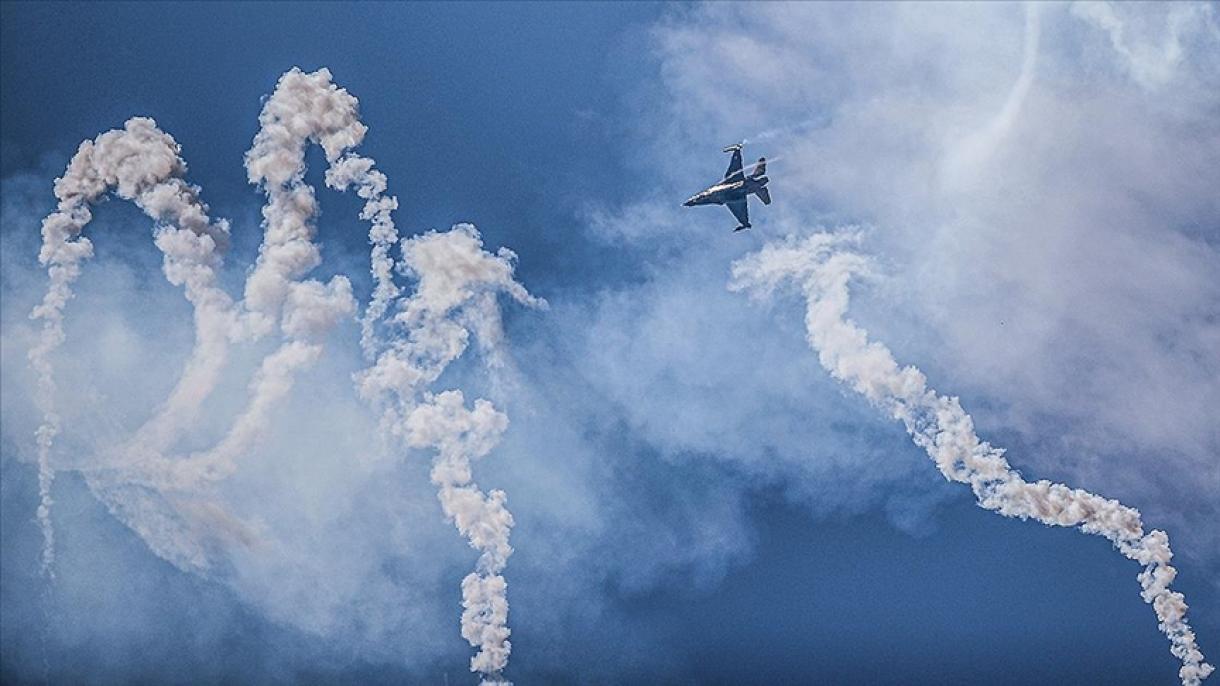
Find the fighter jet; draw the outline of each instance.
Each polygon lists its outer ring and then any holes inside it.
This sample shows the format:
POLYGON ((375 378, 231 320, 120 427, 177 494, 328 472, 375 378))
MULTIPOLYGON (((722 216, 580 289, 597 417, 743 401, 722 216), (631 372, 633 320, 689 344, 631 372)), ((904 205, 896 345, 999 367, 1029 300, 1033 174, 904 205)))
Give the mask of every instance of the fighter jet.
POLYGON ((768 206, 771 202, 770 192, 766 186, 769 180, 765 175, 766 167, 766 158, 759 158, 751 175, 746 177, 743 169, 742 156, 743 143, 727 146, 723 151, 732 153, 730 163, 722 181, 693 196, 683 204, 687 207, 710 204, 726 205, 739 222, 734 232, 749 228, 748 197, 752 193, 768 206))

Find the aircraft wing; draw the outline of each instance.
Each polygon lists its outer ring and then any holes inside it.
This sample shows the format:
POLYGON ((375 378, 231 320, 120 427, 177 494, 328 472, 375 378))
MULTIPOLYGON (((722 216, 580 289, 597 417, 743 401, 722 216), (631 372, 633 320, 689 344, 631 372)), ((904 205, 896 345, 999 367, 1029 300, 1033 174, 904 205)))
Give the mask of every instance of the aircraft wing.
POLYGON ((742 227, 750 227, 748 213, 748 201, 743 197, 742 199, 726 203, 726 205, 737 219, 742 227))
POLYGON ((744 179, 742 154, 740 146, 732 146, 732 156, 727 170, 724 177, 725 181, 744 179))

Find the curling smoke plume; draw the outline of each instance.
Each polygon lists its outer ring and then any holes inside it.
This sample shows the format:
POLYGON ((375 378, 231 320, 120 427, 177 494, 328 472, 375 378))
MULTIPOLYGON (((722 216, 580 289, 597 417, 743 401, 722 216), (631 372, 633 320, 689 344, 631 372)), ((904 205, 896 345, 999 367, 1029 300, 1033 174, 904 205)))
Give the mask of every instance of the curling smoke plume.
MULTIPOLYGON (((361 143, 368 129, 359 119, 357 99, 333 83, 330 71, 324 68, 310 74, 294 68, 283 75, 259 116, 261 129, 245 159, 250 181, 261 186, 269 197, 264 212, 267 235, 254 273, 247 284, 246 297, 254 311, 272 312, 286 296, 293 279, 320 263, 320 252, 312 241, 315 231, 312 222, 317 210, 312 188, 304 183, 306 145, 311 142, 321 145, 328 163, 326 185, 341 191, 356 185, 358 195, 367 201, 360 216, 371 223, 372 264, 375 286, 364 320, 362 341, 367 352, 372 344, 372 326, 399 292, 392 279, 393 262, 389 252, 399 238, 390 213, 397 208, 397 198, 384 196, 388 184, 385 175, 374 169, 374 161, 349 151, 361 143)), ((321 296, 351 302, 337 291, 351 291, 346 278, 336 277, 321 296)))
MULTIPOLYGON (((92 217, 90 206, 109 191, 134 202, 157 223, 156 244, 164 254, 164 273, 173 284, 185 286, 187 296, 194 305, 197 336, 196 355, 160 415, 164 418, 188 412, 193 401, 191 394, 181 390, 215 375, 215 367, 197 363, 224 338, 225 319, 232 303, 215 283, 221 252, 227 247, 229 231, 226 221, 211 221, 195 187, 182 180, 187 168, 174 139, 158 129, 152 118, 130 118, 124 128, 110 131, 81 144, 63 176, 54 183, 58 208, 43 221, 40 261, 48 270, 50 284, 46 296, 31 316, 42 321, 41 337, 28 356, 38 375, 37 403, 45 418, 37 431, 40 504, 37 517, 45 539, 41 562, 44 573, 52 574, 54 540, 50 514, 53 473, 49 452, 61 427, 56 409, 52 356, 64 340, 63 323, 64 310, 84 261, 92 255, 92 242, 81 233, 92 217)), ((159 421, 148 429, 149 434, 157 434, 159 421)))
POLYGON ((1183 686, 1196 686, 1214 670, 1205 661, 1185 617, 1187 607, 1183 595, 1169 589, 1176 574, 1166 533, 1156 530, 1145 533, 1139 512, 1114 500, 1045 480, 1027 482, 1006 461, 1004 451, 980 440, 974 431, 972 419, 961 407, 957 398, 943 396, 928 387, 926 377, 914 366, 899 367, 887 347, 869 339, 865 331, 846 318, 851 277, 869 274, 869 260, 842 247, 859 239, 854 232, 842 234, 817 233, 805 239, 772 244, 734 263, 730 289, 767 297, 783 285, 794 285, 807 300, 806 321, 808 342, 827 371, 903 423, 917 445, 925 449, 946 479, 970 485, 980 506, 1006 516, 1035 520, 1051 526, 1068 526, 1109 539, 1122 554, 1145 567, 1138 576, 1144 601, 1152 605, 1173 653, 1182 663, 1179 674, 1183 686))
POLYGON ((327 70, 307 75, 295 68, 283 76, 260 114, 260 129, 245 160, 249 179, 263 190, 267 198, 259 257, 245 284, 245 298, 216 321, 224 327, 199 328, 199 337, 214 344, 198 348, 172 397, 186 398, 177 412, 162 412, 85 473, 91 489, 114 515, 138 531, 155 553, 187 571, 206 572, 212 569, 214 555, 199 539, 220 538, 223 543, 243 543, 253 538, 248 527, 218 508, 200 506, 208 486, 235 473, 239 459, 253 448, 268 427, 273 409, 290 393, 298 373, 321 357, 324 337, 356 308, 348 278, 338 275, 326 283, 302 278, 321 263, 321 251, 315 242, 317 206, 312 188, 304 183, 306 147, 313 142, 321 146, 333 170, 343 152, 361 142, 366 129, 358 120, 355 98, 331 84, 327 70), (264 359, 249 386, 249 401, 224 437, 212 448, 185 456, 166 455, 189 419, 215 387, 217 375, 226 360, 228 340, 251 341, 270 334, 277 325, 283 340, 279 348, 264 359), (209 374, 189 374, 191 367, 206 369, 209 374))
MULTIPOLYGON (((399 238, 391 215, 398 200, 385 196, 387 181, 372 160, 346 151, 360 143, 367 129, 358 119, 356 99, 333 84, 326 69, 308 75, 295 69, 284 74, 259 119, 263 127, 247 160, 251 181, 288 194, 283 200, 268 189, 267 225, 278 224, 276 207, 313 209, 312 189, 303 184, 303 145, 306 138, 320 143, 329 163, 326 184, 341 191, 353 186, 366 202, 361 217, 373 223, 369 233, 374 292, 362 320, 362 347, 374 366, 357 375, 360 393, 382 411, 382 424, 389 435, 401 438, 409 448, 434 448, 438 455, 431 475, 445 514, 480 554, 478 570, 463 579, 462 636, 479 649, 470 667, 483 674, 486 683, 499 683, 512 645, 508 642, 506 582, 501 575, 512 549, 507 542, 512 523, 504 492, 495 490, 486 495, 472 482, 471 461, 487 455, 507 426, 507 417, 481 398, 467 411, 463 394, 455 389, 433 396, 428 388, 466 348, 472 331, 485 355, 494 365, 503 331, 495 295, 504 291, 523 304, 542 305, 513 279, 514 254, 504 248, 494 255, 485 251, 475 227, 461 224, 446 234, 431 232, 404 243, 402 269, 417 281, 415 291, 386 323, 388 338, 378 338, 376 328, 401 290, 393 282, 394 263, 390 251, 399 238)), ((273 302, 280 283, 270 276, 263 284, 273 302)), ((288 220, 286 234, 308 224, 288 220)), ((284 250, 284 256, 311 257, 300 251, 284 250)), ((281 261, 261 252, 260 263, 281 261)), ((246 299, 262 299, 248 287, 246 299)))
POLYGON ((513 519, 506 507, 506 495, 498 489, 485 495, 472 480, 471 463, 489 453, 507 427, 508 418, 485 399, 476 399, 469 410, 461 391, 451 390, 435 394, 428 390, 450 363, 462 355, 473 332, 485 354, 497 349, 503 334, 496 294, 504 292, 523 304, 542 308, 545 302, 530 295, 513 277, 515 254, 502 247, 495 255, 485 251, 475 227, 461 224, 446 233, 430 232, 404 242, 402 269, 418 283, 388 324, 395 335, 385 342, 373 366, 356 376, 361 395, 382 411, 382 425, 388 435, 399 437, 409 448, 433 448, 438 454, 431 473, 444 513, 480 554, 477 569, 462 581, 463 608, 461 627, 463 637, 479 650, 471 662, 471 669, 481 673, 485 684, 505 683, 501 677, 511 649, 507 619, 507 585, 502 573, 512 549, 508 542, 513 519))
MULTIPOLYGON (((378 338, 376 328, 401 290, 393 282, 394 263, 390 251, 399 238, 391 214, 397 207, 397 198, 384 196, 388 182, 372 160, 347 151, 361 142, 368 128, 359 122, 356 99, 334 84, 326 69, 310 74, 294 69, 283 76, 260 117, 263 127, 247 160, 251 180, 268 188, 268 236, 274 225, 285 225, 286 246, 314 213, 312 190, 303 183, 305 140, 320 143, 329 162, 326 184, 341 191, 353 186, 366 202, 361 216, 373 224, 369 233, 374 292, 362 320, 362 348, 375 364, 357 376, 361 394, 382 410, 383 428, 413 448, 434 448, 438 455, 432 473, 444 513, 480 553, 478 569, 463 580, 462 636, 479 649, 470 666, 490 683, 500 682, 509 654, 506 584, 501 574, 512 550, 508 543, 512 520, 502 490, 485 495, 472 481, 470 462, 489 453, 507 426, 507 417, 481 398, 468 411, 461 391, 451 390, 433 396, 428 388, 466 348, 472 331, 486 357, 494 364, 503 332, 495 294, 504 291, 525 305, 542 305, 513 279, 514 254, 504 248, 494 255, 485 251, 475 227, 463 224, 446 233, 431 232, 404 243, 402 270, 417 280, 415 291, 386 323, 388 338, 378 338), (279 221, 280 206, 290 213, 289 221, 279 221)), ((275 302, 281 281, 269 276, 246 294, 250 300, 275 302)), ((289 257, 306 258, 301 267, 316 259, 306 251, 287 249, 280 254, 260 253, 260 265, 283 263, 289 257)))
POLYGON ((356 308, 348 278, 338 275, 326 283, 304 277, 322 262, 314 225, 318 209, 313 189, 304 182, 306 146, 319 144, 327 159, 326 185, 341 191, 353 187, 365 203, 360 216, 371 223, 373 294, 361 319, 361 345, 373 365, 356 376, 357 390, 381 412, 384 430, 409 448, 437 451, 431 476, 445 514, 480 554, 477 569, 463 580, 462 636, 479 649, 470 666, 489 683, 501 683, 510 650, 504 568, 512 550, 507 541, 513 521, 503 491, 482 492, 473 481, 471 463, 489 453, 507 427, 507 417, 481 398, 469 409, 459 389, 433 394, 430 387, 474 339, 491 368, 500 365, 503 330, 497 297, 502 291, 527 306, 546 306, 513 279, 515 255, 507 249, 487 253, 474 226, 460 225, 445 233, 431 232, 405 241, 399 271, 416 281, 414 293, 402 300, 391 252, 399 240, 392 216, 398 200, 386 194, 387 180, 370 159, 354 153, 368 129, 358 120, 358 100, 334 84, 326 68, 309 74, 295 68, 283 75, 260 113, 260 129, 245 159, 249 180, 265 193, 264 238, 240 302, 235 303, 216 283, 221 253, 228 244, 228 224, 210 220, 196 188, 181 180, 187 171, 176 142, 150 119, 133 117, 124 127, 84 143, 54 188, 60 205, 44 222, 41 261, 48 269, 51 287, 31 316, 44 321, 40 339, 29 355, 39 379, 38 404, 45 418, 37 432, 40 504, 37 515, 44 535, 43 570, 52 575, 54 547, 51 523, 52 443, 61 428, 54 404, 53 355, 64 339, 62 316, 83 261, 92 255, 92 243, 81 233, 92 217, 89 206, 109 191, 133 201, 157 222, 156 243, 165 255, 164 272, 172 284, 183 285, 195 309, 196 347, 168 400, 131 438, 81 470, 93 491, 112 513, 138 533, 155 553, 185 570, 204 573, 214 568, 215 542, 249 545, 255 534, 216 502, 208 486, 231 475, 267 428, 273 408, 291 392, 297 372, 319 359, 325 335, 356 308), (169 455, 186 426, 215 387, 232 343, 256 340, 274 332, 277 326, 283 342, 261 364, 249 386, 248 404, 213 448, 188 455, 169 455))
MULTIPOLYGON (((330 83, 329 71, 307 75, 294 68, 283 76, 260 114, 260 129, 245 160, 249 179, 265 191, 264 236, 256 264, 247 279, 244 298, 234 309, 229 302, 217 326, 197 327, 199 337, 212 345, 199 345, 167 407, 138 431, 105 460, 107 470, 89 475, 90 486, 121 519, 134 504, 126 502, 135 497, 130 485, 138 482, 162 491, 191 492, 233 474, 240 457, 254 447, 278 402, 289 394, 299 371, 313 363, 322 353, 321 339, 356 308, 348 279, 339 275, 327 283, 301 278, 321 263, 321 251, 315 242, 317 206, 312 188, 304 183, 306 147, 312 142, 322 146, 333 171, 342 153, 361 142, 366 128, 358 120, 355 99, 330 83), (264 360, 249 387, 249 401, 228 432, 212 449, 169 459, 166 455, 190 418, 214 388, 216 379, 227 358, 227 342, 256 340, 269 334, 278 323, 284 343, 264 360), (190 373, 194 366, 208 371, 207 375, 190 373)), ((199 568, 209 566, 197 555, 192 555, 188 566, 199 568)), ((159 553, 183 567, 182 555, 159 553)), ((135 507, 146 518, 148 504, 135 507)), ((149 543, 157 551, 171 543, 149 543)))

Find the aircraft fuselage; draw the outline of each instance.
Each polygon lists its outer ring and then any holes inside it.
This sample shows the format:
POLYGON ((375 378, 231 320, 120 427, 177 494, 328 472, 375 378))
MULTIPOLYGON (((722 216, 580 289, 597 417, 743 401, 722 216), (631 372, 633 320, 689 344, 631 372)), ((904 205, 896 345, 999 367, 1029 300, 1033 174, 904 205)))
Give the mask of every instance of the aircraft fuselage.
POLYGON ((693 196, 685 202, 684 206, 692 206, 712 204, 724 204, 745 199, 749 194, 757 194, 758 190, 765 187, 769 181, 768 176, 748 177, 738 180, 716 184, 693 196))

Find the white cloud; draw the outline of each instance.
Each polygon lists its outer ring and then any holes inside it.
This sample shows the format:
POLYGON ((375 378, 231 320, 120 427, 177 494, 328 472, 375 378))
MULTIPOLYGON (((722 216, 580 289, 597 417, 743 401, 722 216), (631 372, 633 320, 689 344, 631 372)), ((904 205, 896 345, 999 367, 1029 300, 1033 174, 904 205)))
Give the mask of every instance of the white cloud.
MULTIPOLYGON (((975 406, 983 430, 1018 431, 1032 452, 1013 457, 1025 467, 1140 503, 1155 523, 1186 530, 1179 547, 1188 555, 1213 559, 1220 548, 1214 494, 1220 490, 1219 444, 1211 409, 1220 404, 1220 322, 1220 194, 1219 74, 1214 68, 1220 48, 1209 6, 1170 3, 1077 9, 1043 4, 1033 16, 1019 5, 708 5, 679 11, 653 33, 668 96, 663 122, 644 121, 641 130, 660 126, 646 155, 668 160, 666 186, 676 198, 717 169, 716 146, 764 130, 792 131, 754 145, 752 152, 782 158, 769 169, 776 204, 755 210, 757 234, 773 236, 804 231, 820 222, 870 223, 866 247, 880 257, 885 279, 859 301, 859 315, 875 333, 975 406), (1119 18, 1126 52, 1080 15, 1113 11, 1119 18), (1131 45, 1168 46, 1151 57, 1131 45), (1131 56, 1155 65, 1132 67, 1131 56)), ((734 251, 719 234, 718 209, 676 209, 651 201, 620 216, 624 240, 660 244, 669 252, 657 268, 663 275, 713 269, 734 251)), ((685 293, 656 289, 636 308, 684 308, 685 293)), ((616 223, 612 212, 601 215, 596 232, 616 223)))

